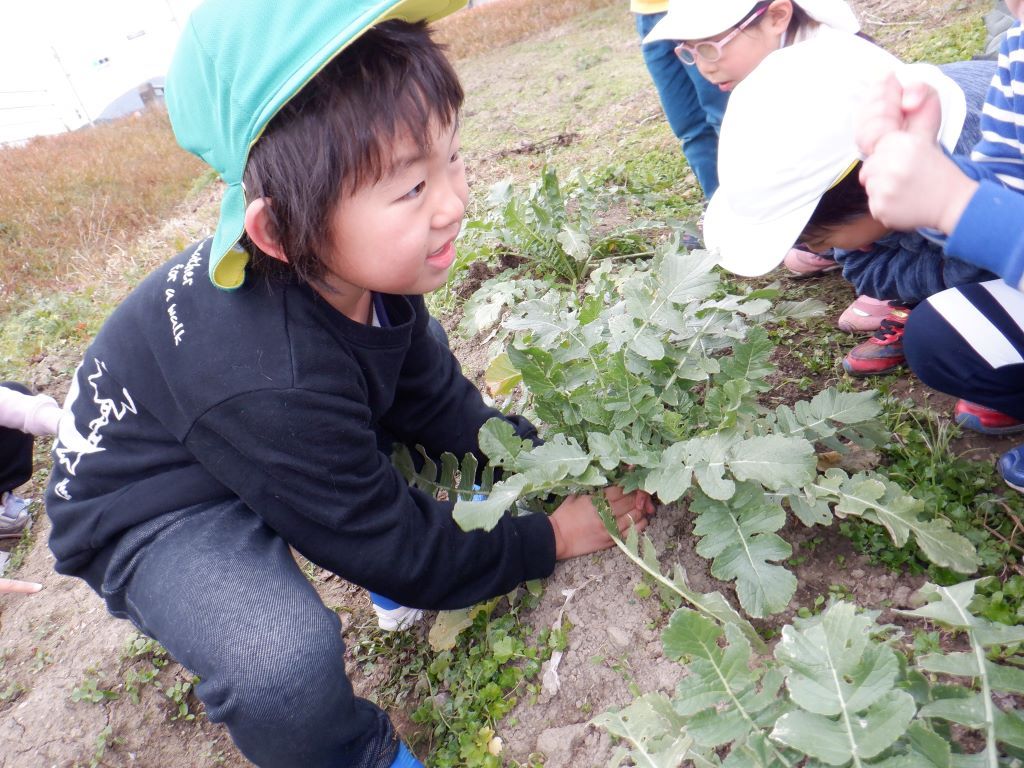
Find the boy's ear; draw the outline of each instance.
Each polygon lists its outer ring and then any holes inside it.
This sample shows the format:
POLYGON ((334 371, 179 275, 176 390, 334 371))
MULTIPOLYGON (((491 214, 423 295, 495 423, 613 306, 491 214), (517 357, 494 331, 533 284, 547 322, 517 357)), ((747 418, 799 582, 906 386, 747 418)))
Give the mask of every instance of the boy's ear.
POLYGON ((262 251, 268 255, 283 262, 287 263, 288 259, 277 239, 272 219, 271 202, 268 198, 257 198, 249 203, 245 211, 244 226, 247 234, 254 244, 262 251))
POLYGON ((766 11, 764 23, 767 24, 772 32, 778 34, 782 34, 787 30, 793 14, 793 5, 791 0, 774 0, 766 11))

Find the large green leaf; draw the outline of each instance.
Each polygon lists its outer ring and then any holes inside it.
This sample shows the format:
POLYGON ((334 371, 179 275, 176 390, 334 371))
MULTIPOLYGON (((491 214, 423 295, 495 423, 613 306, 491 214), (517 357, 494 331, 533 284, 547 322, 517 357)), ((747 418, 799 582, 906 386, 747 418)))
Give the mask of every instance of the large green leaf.
POLYGON ((904 734, 915 713, 915 707, 912 697, 904 691, 891 690, 866 710, 856 715, 833 718, 798 710, 787 713, 779 718, 771 735, 773 739, 806 753, 830 765, 841 766, 878 756, 904 734))

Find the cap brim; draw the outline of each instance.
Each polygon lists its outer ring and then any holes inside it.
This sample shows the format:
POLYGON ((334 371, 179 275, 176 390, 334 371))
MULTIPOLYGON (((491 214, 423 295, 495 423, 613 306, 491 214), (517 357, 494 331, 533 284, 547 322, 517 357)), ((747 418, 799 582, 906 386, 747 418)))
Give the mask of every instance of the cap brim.
POLYGON ((695 13, 688 16, 679 11, 673 12, 671 7, 666 16, 659 21, 644 38, 642 43, 647 44, 662 41, 700 40, 713 37, 729 29, 742 21, 744 12, 749 12, 749 9, 732 10, 723 6, 718 8, 714 3, 710 3, 704 10, 718 11, 718 15, 704 16, 695 13))
POLYGON ((816 199, 789 211, 784 215, 769 221, 761 221, 754 217, 744 216, 733 209, 724 195, 717 193, 710 200, 704 217, 703 228, 704 241, 708 249, 716 254, 717 263, 730 272, 747 277, 759 276, 771 271, 781 263, 800 235, 818 203, 816 199))
POLYGON ((225 189, 221 203, 220 217, 210 252, 209 273, 210 279, 217 287, 228 290, 238 288, 244 282, 246 265, 249 259, 248 253, 236 245, 244 229, 245 205, 245 196, 241 184, 229 184, 225 189))

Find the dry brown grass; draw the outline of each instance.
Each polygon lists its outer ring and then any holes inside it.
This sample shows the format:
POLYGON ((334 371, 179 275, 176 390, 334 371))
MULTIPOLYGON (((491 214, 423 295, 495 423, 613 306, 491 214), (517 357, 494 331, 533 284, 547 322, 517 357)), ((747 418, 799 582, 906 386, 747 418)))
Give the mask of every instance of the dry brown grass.
POLYGON ((27 292, 48 288, 66 280, 91 261, 127 247, 136 238, 162 220, 184 196, 204 169, 202 162, 177 147, 165 112, 156 108, 139 117, 56 136, 38 138, 21 147, 0 149, 0 290, 0 310, 27 292))
POLYGON ((619 4, 626 8, 624 0, 498 0, 498 1, 463 11, 437 22, 437 39, 446 45, 448 54, 455 60, 472 57, 524 39, 563 23, 573 17, 611 5, 619 4))
MULTIPOLYGON (((139 117, 52 137, 40 137, 21 147, 0 149, 0 306, 0 318, 26 296, 54 290, 74 291, 103 277, 107 263, 121 258, 137 239, 167 217, 207 168, 202 162, 177 147, 164 110, 152 110, 139 117)), ((501 0, 456 14, 439 23, 438 36, 454 59, 466 58, 516 42, 559 25, 576 16, 623 0, 501 0)))

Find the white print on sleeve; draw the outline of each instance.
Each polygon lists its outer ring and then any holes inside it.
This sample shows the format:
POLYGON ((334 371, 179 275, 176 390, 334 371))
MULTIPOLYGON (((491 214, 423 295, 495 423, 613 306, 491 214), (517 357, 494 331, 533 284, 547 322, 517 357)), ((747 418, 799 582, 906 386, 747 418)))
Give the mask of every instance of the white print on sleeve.
MULTIPOLYGON (((192 253, 184 265, 176 264, 168 270, 166 283, 179 283, 183 288, 194 284, 194 271, 202 262, 202 258, 199 254, 202 243, 192 253)), ((164 292, 167 313, 170 323, 175 346, 179 345, 184 337, 186 330, 184 325, 180 320, 177 313, 177 306, 174 302, 177 288, 166 288, 164 292)))
MULTIPOLYGON (((73 409, 81 393, 78 382, 81 365, 73 379, 64 407, 67 416, 60 420, 54 453, 58 463, 68 475, 75 476, 82 455, 102 452, 103 429, 113 420, 121 421, 128 413, 137 414, 137 409, 129 392, 123 388, 109 396, 101 392, 105 383, 106 366, 101 360, 94 359, 95 372, 85 377, 92 392, 92 402, 96 407, 98 415, 88 423, 89 433, 84 435, 78 431, 73 409)), ((64 479, 55 488, 56 494, 66 499, 71 498, 67 490, 68 479, 64 479)))

